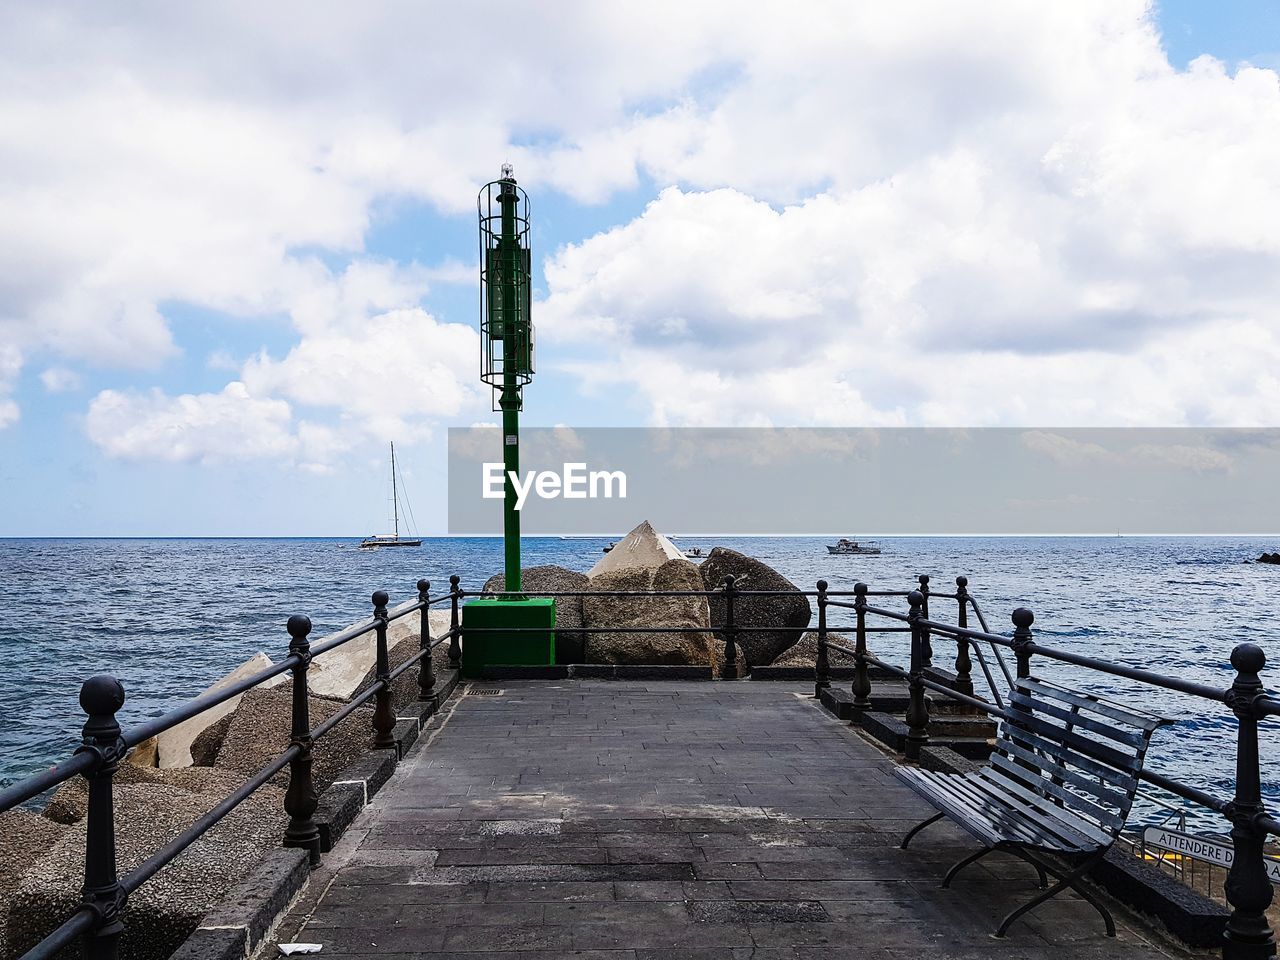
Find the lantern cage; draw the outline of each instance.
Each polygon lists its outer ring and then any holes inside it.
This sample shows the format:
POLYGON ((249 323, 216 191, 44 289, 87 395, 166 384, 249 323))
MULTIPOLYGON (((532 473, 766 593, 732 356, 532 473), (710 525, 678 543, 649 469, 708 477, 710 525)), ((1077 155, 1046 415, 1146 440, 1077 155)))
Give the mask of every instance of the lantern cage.
POLYGON ((481 380, 493 387, 493 410, 499 410, 498 401, 509 375, 522 408, 523 386, 531 381, 534 373, 534 329, 531 319, 531 256, 529 242, 529 203, 527 195, 510 177, 485 184, 478 196, 481 280, 481 380), (508 224, 504 224, 504 206, 510 207, 508 224), (509 287, 514 296, 504 298, 504 289, 509 287))

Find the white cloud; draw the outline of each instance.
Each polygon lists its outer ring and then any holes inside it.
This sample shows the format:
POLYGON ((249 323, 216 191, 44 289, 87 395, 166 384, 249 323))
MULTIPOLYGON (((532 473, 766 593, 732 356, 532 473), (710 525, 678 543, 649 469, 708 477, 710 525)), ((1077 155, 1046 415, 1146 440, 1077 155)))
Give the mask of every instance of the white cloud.
MULTIPOLYGON (((618 392, 654 424, 1274 424, 1280 421, 1280 134, 1280 83, 1275 72, 1200 59, 1184 72, 1169 66, 1144 0, 851 3, 827 0, 778 5, 591 2, 556 5, 220 5, 143 14, 112 6, 12 10, 0 49, 0 343, 20 354, 120 367, 158 365, 178 351, 163 311, 174 302, 245 317, 288 315, 301 340, 286 356, 252 358, 241 373, 251 402, 333 409, 334 437, 420 434, 434 418, 473 417, 475 355, 464 334, 416 313, 432 284, 471 281, 466 265, 425 266, 372 260, 362 248, 375 211, 409 199, 467 215, 477 186, 501 159, 513 159, 524 186, 594 201, 650 181, 669 188, 636 220, 561 250, 547 266, 548 299, 536 313, 548 343, 588 342, 577 361, 588 388, 618 392), (475 45, 498 22, 519 39, 497 65, 475 45), (334 271, 331 253, 355 262, 334 271)), ((0 366, 0 425, 17 417, 12 383, 0 366)))
POLYGON ((1082 440, 1047 431, 1036 430, 1023 433, 1020 437, 1022 444, 1029 449, 1045 456, 1062 465, 1074 466, 1084 463, 1113 461, 1119 458, 1114 452, 1093 441, 1082 440))
POLYGON ((0 430, 18 421, 20 417, 20 407, 9 395, 14 389, 23 365, 22 355, 16 347, 0 342, 0 430))
POLYGON ((47 392, 56 393, 78 389, 81 384, 81 377, 73 370, 62 367, 49 367, 40 374, 40 380, 47 392))
POLYGON ((1199 472, 1230 472, 1234 466, 1234 459, 1228 454, 1211 447, 1188 444, 1142 444, 1135 447, 1131 453, 1137 458, 1161 465, 1199 472))
POLYGON ((479 385, 477 367, 480 350, 477 331, 464 325, 440 323, 421 309, 402 309, 370 317, 358 329, 319 333, 308 337, 278 361, 263 352, 244 366, 243 380, 256 395, 279 395, 304 406, 337 408, 349 419, 349 430, 367 439, 407 441, 424 435, 433 421, 478 413, 488 403, 488 394, 479 385))
POLYGON ((205 462, 276 457, 293 458, 301 443, 291 430, 291 409, 284 400, 254 397, 241 382, 232 382, 221 393, 187 394, 171 398, 157 390, 144 393, 104 390, 90 404, 85 424, 89 438, 110 456, 127 460, 196 461, 205 462))

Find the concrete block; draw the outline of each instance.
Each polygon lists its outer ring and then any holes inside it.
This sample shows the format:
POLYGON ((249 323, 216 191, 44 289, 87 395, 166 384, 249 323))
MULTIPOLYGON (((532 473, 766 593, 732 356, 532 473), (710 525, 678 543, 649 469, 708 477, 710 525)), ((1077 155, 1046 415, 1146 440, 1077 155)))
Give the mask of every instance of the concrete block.
POLYGON ((310 872, 307 851, 282 847, 269 850, 250 875, 228 893, 227 897, 206 916, 196 934, 186 942, 206 952, 184 953, 187 943, 174 956, 180 960, 193 960, 224 955, 208 952, 220 944, 230 950, 235 942, 234 933, 240 934, 242 946, 240 954, 226 954, 242 957, 253 954, 268 937, 275 925, 305 888, 310 872))
MULTIPOLYGON (((236 709, 243 697, 237 696, 207 710, 159 734, 156 738, 156 766, 163 768, 184 767, 192 765, 191 745, 200 734, 236 709)), ((215 692, 270 666, 272 661, 266 654, 260 652, 202 691, 201 695, 215 692)), ((287 674, 281 674, 263 683, 259 688, 269 688, 285 681, 287 674)))
POLYGON ((366 803, 364 782, 357 783, 335 783, 321 794, 314 819, 320 831, 321 852, 328 852, 354 820, 366 803))

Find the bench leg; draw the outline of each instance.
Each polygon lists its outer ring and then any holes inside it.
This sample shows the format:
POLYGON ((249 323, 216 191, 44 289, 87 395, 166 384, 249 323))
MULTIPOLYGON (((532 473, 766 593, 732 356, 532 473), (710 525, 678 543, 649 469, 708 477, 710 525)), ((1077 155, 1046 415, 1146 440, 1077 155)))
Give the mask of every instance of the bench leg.
POLYGON ((941 883, 941 888, 947 889, 955 877, 967 866, 971 864, 993 852, 995 848, 983 848, 977 852, 966 857, 955 864, 948 870, 941 883))
POLYGON ((938 813, 913 827, 904 837, 900 844, 900 849, 905 850, 915 835, 925 828, 946 816, 942 813, 938 813))
POLYGON ((1022 851, 1016 848, 1010 848, 1010 852, 1035 868, 1038 875, 1038 888, 1042 890, 1047 889, 1048 883, 1045 868, 1040 861, 1034 858, 1022 851))
MULTIPOLYGON (((1041 865, 1055 876, 1060 878, 1057 883, 1007 915, 993 935, 994 938, 1003 939, 1010 925, 1021 916, 1068 888, 1072 889, 1099 912, 1105 922, 1107 937, 1116 937, 1116 930, 1114 920, 1108 909, 1089 891, 1077 883, 1089 869, 1106 851, 1101 851, 1089 857, 1075 868, 1065 873, 1060 873, 1046 862, 1041 865)), ((1029 859, 1029 855, 1025 855, 1023 859, 1029 859)))

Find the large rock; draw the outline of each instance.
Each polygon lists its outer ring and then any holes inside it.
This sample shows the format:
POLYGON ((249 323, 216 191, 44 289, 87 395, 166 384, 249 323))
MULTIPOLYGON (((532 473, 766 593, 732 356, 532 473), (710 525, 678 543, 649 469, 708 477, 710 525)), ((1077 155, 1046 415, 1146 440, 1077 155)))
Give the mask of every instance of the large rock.
MULTIPOLYGON (((796 644, 786 650, 773 661, 773 666, 800 667, 815 667, 818 649, 817 632, 807 631, 796 644)), ((856 664, 851 656, 829 648, 828 653, 828 664, 832 667, 851 667, 856 664)), ((828 632, 828 643, 835 643, 854 650, 855 640, 838 633, 828 632)))
MULTIPOLYGON (((698 569, 707 589, 716 589, 722 586, 726 576, 733 575, 740 590, 783 591, 795 595, 770 597, 740 596, 734 602, 735 624, 739 627, 767 627, 776 629, 738 633, 738 641, 746 653, 749 665, 767 665, 799 641, 812 616, 809 601, 791 581, 764 563, 736 551, 723 547, 715 547, 698 569)), ((725 604, 722 597, 712 597, 710 604, 712 627, 722 627, 725 619, 725 604)))
POLYGON ((665 563, 674 559, 684 559, 682 552, 668 539, 656 531, 648 521, 644 521, 622 539, 591 568, 587 575, 593 579, 603 574, 615 572, 627 568, 639 568, 655 571, 665 563))
MULTIPOLYGON (((392 708, 399 716, 402 709, 418 702, 420 690, 419 685, 420 662, 418 666, 410 667, 391 682, 392 708)), ((389 666, 393 671, 420 652, 419 636, 412 633, 405 639, 409 642, 401 642, 389 649, 389 666)), ((433 647, 432 663, 439 684, 442 671, 447 667, 448 640, 433 647)), ((369 688, 376 680, 376 668, 370 667, 360 685, 360 691, 369 688)))
MULTIPOLYGON (((376 632, 370 631, 314 658, 308 672, 308 685, 310 692, 318 696, 341 700, 349 700, 361 690, 376 661, 376 632)), ((420 632, 421 612, 413 612, 395 619, 388 625, 387 638, 389 654, 403 644, 411 642, 416 649, 420 632)), ((433 636, 439 636, 450 628, 450 613, 448 608, 433 608, 429 614, 429 628, 433 636)), ((392 609, 392 613, 417 600, 411 600, 392 609)), ((358 621, 358 625, 370 625, 372 618, 358 621)), ((313 645, 320 643, 321 638, 312 641, 313 645)))
POLYGON ((235 714, 228 714, 215 724, 206 729, 193 741, 190 749, 194 766, 201 767, 210 767, 215 763, 217 755, 235 714))
MULTIPOLYGON (((192 765, 191 745, 200 734, 234 711, 240 702, 241 697, 234 697, 191 718, 158 735, 156 739, 156 766, 163 768, 184 767, 192 765)), ((260 652, 203 691, 202 695, 224 689, 231 684, 270 666, 272 661, 266 654, 260 652)), ((278 675, 265 682, 264 686, 278 685, 283 678, 278 675)))
MULTIPOLYGON (((235 770, 207 767, 171 768, 165 769, 132 767, 122 763, 113 777, 113 784, 159 784, 220 799, 226 797, 244 782, 247 774, 235 770)), ((83 777, 76 777, 60 785, 51 796, 42 813, 43 817, 61 824, 69 825, 77 823, 85 817, 87 802, 87 783, 83 777)), ((265 804, 278 811, 283 809, 283 792, 279 787, 268 784, 258 790, 248 802, 257 805, 265 804)))
MULTIPOLYGON (((216 757, 216 768, 228 768, 250 775, 278 756, 290 742, 292 682, 288 681, 273 689, 248 691, 236 712, 216 757)), ((331 784, 339 772, 371 749, 372 733, 372 706, 364 705, 316 743, 313 752, 313 778, 319 791, 331 784)), ((335 701, 312 697, 309 704, 309 716, 312 729, 334 715, 344 705, 335 701)), ((276 776, 276 782, 287 783, 287 768, 276 776)))
MULTIPOLYGON (((581 631, 583 624, 583 599, 579 597, 556 598, 556 616, 555 637, 556 659, 558 663, 584 663, 586 638, 581 631)), ((546 565, 522 569, 522 589, 530 596, 538 596, 550 592, 578 592, 591 590, 591 582, 586 575, 555 565, 546 565)), ((483 593, 498 593, 505 590, 505 574, 496 574, 486 581, 483 593)))
MULTIPOLYGON (((589 596, 584 599, 583 611, 584 623, 587 628, 648 627, 695 627, 695 633, 640 633, 608 632, 587 634, 586 662, 608 664, 644 664, 713 665, 715 661, 714 639, 707 629, 710 623, 706 597, 625 597, 589 596)), ((592 577, 591 589, 602 591, 699 591, 703 589, 696 565, 682 558, 667 561, 655 569, 631 567, 592 577)))
MULTIPOLYGON (((251 797, 129 897, 125 932, 120 939, 120 960, 163 960, 197 927, 208 910, 253 868, 267 848, 280 843, 285 818, 251 797)), ((71 827, 25 870, 12 896, 6 898, 11 951, 25 952, 80 906, 86 832, 83 822, 71 827)), ((157 783, 125 783, 116 788, 116 851, 120 875, 126 874, 211 809, 220 798, 157 783)), ((79 955, 73 949, 66 956, 79 955)))
MULTIPOLYGON (((0 814, 0 904, 7 904, 11 902, 23 875, 33 862, 60 839, 68 827, 26 810, 15 809, 0 814)), ((0 913, 0 958, 10 957, 7 941, 7 911, 0 913)))

